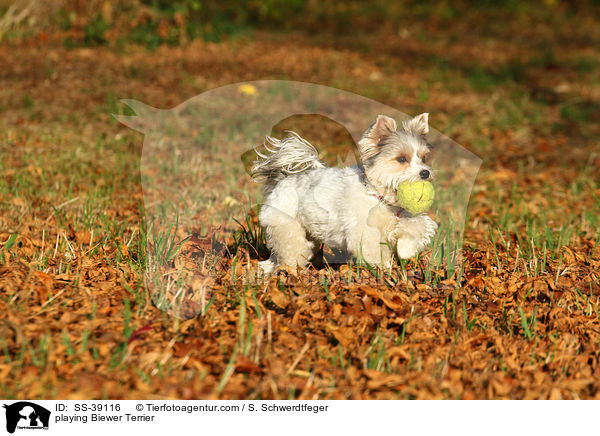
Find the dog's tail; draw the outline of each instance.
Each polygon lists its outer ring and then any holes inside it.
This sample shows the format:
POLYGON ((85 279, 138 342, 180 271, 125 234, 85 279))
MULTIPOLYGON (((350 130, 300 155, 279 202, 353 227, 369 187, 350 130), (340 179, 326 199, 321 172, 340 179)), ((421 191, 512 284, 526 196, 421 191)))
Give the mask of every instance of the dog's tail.
POLYGON ((307 141, 292 131, 285 131, 288 135, 284 138, 280 140, 267 136, 264 146, 268 152, 262 152, 255 148, 255 151, 259 157, 253 164, 251 171, 252 178, 256 181, 264 183, 263 191, 265 195, 271 192, 277 183, 282 179, 290 175, 300 173, 310 169, 323 168, 327 165, 319 159, 317 150, 307 141))

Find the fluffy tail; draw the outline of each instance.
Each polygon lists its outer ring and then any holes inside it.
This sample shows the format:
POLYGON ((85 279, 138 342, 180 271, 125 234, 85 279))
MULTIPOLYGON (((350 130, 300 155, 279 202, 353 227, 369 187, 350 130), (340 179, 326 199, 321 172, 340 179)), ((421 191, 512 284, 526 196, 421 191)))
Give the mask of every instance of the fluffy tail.
POLYGON ((318 159, 318 151, 307 141, 294 132, 290 131, 285 131, 289 134, 281 140, 268 136, 264 145, 268 153, 261 153, 256 147, 255 150, 259 158, 254 163, 251 170, 251 176, 256 181, 264 183, 263 191, 265 195, 271 192, 277 183, 282 179, 292 174, 297 174, 310 169, 323 168, 327 165, 318 159))

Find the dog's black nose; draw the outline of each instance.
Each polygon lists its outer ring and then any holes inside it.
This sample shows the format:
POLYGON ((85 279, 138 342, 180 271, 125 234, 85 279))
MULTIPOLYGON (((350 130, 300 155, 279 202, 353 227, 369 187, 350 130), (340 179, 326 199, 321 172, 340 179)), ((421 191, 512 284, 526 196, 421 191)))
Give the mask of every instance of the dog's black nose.
POLYGON ((422 179, 424 180, 428 179, 430 175, 430 171, 425 169, 423 170, 421 170, 419 174, 422 179))

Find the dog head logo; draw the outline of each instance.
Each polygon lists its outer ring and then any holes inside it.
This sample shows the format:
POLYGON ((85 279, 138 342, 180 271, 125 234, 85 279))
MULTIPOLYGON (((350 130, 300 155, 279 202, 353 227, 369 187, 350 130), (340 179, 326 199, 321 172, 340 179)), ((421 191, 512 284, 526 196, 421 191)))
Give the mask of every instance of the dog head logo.
POLYGON ((51 412, 43 407, 31 402, 22 401, 8 405, 4 405, 6 417, 6 428, 9 433, 14 433, 16 429, 48 429, 50 416, 51 412))

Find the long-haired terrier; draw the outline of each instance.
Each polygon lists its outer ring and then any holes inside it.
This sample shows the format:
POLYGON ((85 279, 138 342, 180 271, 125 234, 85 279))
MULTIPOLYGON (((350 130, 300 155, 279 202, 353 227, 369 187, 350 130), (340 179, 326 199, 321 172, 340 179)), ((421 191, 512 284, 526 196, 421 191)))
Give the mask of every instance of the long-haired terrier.
POLYGON ((265 200, 259 215, 259 221, 265 230, 267 245, 271 251, 270 259, 260 263, 260 267, 267 275, 280 265, 305 267, 325 243, 330 248, 348 251, 355 257, 371 264, 391 266, 395 252, 402 259, 414 257, 430 243, 436 232, 437 224, 426 214, 411 216, 397 204, 397 187, 400 183, 434 179, 429 162, 431 148, 426 139, 428 132, 428 114, 424 113, 404 122, 398 131, 395 119, 382 115, 366 130, 358 144, 360 163, 346 168, 329 168, 319 159, 316 149, 308 142, 292 131, 282 140, 266 137, 267 153, 257 152, 259 158, 252 166, 252 178, 265 184, 263 188, 265 200))

